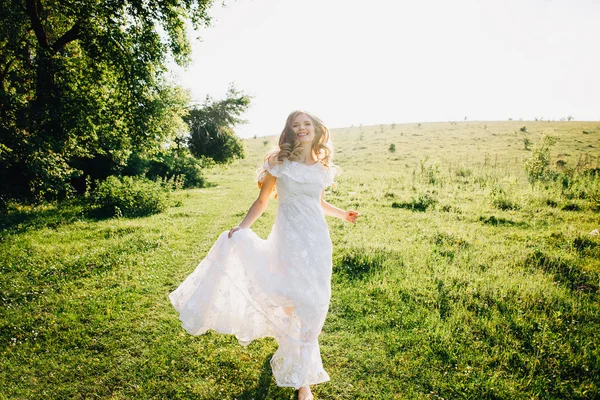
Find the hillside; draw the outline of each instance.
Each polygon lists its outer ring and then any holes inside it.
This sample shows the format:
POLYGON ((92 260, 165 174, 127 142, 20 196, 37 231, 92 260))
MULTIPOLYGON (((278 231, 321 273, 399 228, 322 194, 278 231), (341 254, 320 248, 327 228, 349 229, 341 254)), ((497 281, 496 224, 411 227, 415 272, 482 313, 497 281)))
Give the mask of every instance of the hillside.
MULTIPOLYGON (((600 176, 582 172, 531 185, 524 168, 543 132, 559 137, 550 152, 553 169, 559 159, 580 170, 599 168, 600 123, 510 121, 405 124, 334 129, 335 161, 343 170, 326 199, 338 207, 356 209, 362 213, 356 226, 328 218, 334 249, 334 268, 331 305, 320 340, 323 363, 332 381, 312 387, 316 398, 336 399, 493 398, 569 398, 590 399, 600 397, 600 302, 600 237, 588 234, 600 226, 600 176), (532 142, 526 151, 524 137, 532 142)), ((209 187, 176 192, 180 205, 148 218, 94 220, 86 216, 79 202, 13 210, 0 237, 0 297, 4 306, 0 321, 0 398, 135 398, 270 399, 293 398, 293 389, 276 387, 268 363, 277 346, 273 339, 258 340, 243 349, 231 335, 206 334, 195 338, 184 332, 166 296, 201 260, 220 233, 238 224, 258 193, 254 177, 263 155, 277 140, 273 137, 246 140, 249 157, 207 172, 209 187)), ((277 200, 272 200, 267 211, 251 228, 266 238, 275 219, 277 200)))

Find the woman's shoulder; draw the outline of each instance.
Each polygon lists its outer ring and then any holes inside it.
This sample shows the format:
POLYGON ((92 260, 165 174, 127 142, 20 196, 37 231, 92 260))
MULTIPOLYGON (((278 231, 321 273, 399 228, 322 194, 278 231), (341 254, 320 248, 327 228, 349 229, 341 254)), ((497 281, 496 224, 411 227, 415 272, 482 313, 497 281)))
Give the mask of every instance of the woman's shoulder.
POLYGON ((284 165, 284 161, 279 160, 277 152, 271 152, 264 157, 264 161, 261 169, 268 172, 270 174, 275 177, 279 177, 281 174, 281 170, 284 165))

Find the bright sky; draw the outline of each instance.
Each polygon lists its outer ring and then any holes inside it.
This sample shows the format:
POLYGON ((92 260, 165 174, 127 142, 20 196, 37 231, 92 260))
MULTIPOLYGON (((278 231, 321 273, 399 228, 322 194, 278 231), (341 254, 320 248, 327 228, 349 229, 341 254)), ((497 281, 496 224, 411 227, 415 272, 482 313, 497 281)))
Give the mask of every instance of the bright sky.
POLYGON ((235 129, 240 137, 280 135, 288 113, 296 109, 304 109, 317 115, 331 128, 374 124, 460 120, 548 119, 559 119, 571 115, 577 120, 600 120, 600 54, 597 50, 600 37, 600 0, 368 0, 229 0, 223 9, 219 1, 210 12, 214 19, 211 27, 193 33, 193 54, 193 62, 186 70, 172 67, 181 85, 190 90, 192 97, 202 103, 207 94, 216 99, 223 98, 231 82, 237 89, 254 96, 250 109, 243 117, 250 122, 235 129))

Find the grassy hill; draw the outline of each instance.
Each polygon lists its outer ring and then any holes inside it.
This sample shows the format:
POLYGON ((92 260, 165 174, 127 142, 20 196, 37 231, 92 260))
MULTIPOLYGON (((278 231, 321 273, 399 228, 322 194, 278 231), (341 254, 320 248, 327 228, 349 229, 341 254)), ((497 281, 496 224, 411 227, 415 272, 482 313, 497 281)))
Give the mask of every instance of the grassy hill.
MULTIPOLYGON (((405 124, 334 129, 335 161, 344 170, 326 198, 338 207, 356 209, 362 213, 356 226, 328 218, 334 249, 334 268, 331 305, 320 340, 323 363, 332 380, 312 388, 317 398, 338 399, 570 398, 591 399, 600 397, 600 238, 588 233, 600 227, 600 177, 581 174, 533 185, 528 182, 524 165, 545 132, 559 138, 550 153, 554 168, 599 169, 600 123, 513 121, 405 124)), ((78 201, 32 208, 15 206, 1 219, 0 246, 0 398, 77 398, 293 399, 293 389, 276 387, 268 362, 277 347, 274 339, 257 340, 244 349, 232 336, 211 332, 199 337, 189 336, 181 327, 167 296, 195 267, 221 233, 239 223, 258 193, 254 176, 265 152, 276 143, 276 137, 247 139, 249 158, 206 172, 211 187, 176 192, 180 205, 148 218, 95 220, 87 217, 78 201)), ((272 200, 267 211, 251 228, 266 238, 275 219, 277 200, 272 200)))

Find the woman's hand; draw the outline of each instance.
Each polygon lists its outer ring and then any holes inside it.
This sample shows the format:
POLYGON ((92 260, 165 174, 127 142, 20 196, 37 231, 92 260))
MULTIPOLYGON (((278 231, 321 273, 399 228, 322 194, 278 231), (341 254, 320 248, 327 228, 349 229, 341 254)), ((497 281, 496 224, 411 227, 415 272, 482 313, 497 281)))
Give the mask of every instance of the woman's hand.
POLYGON ((356 211, 352 210, 347 210, 349 211, 346 211, 344 216, 344 220, 350 222, 355 223, 357 219, 360 215, 360 213, 356 211))
POLYGON ((231 238, 234 232, 235 232, 241 229, 241 227, 239 226, 237 226, 233 228, 229 231, 228 236, 228 238, 231 238))

